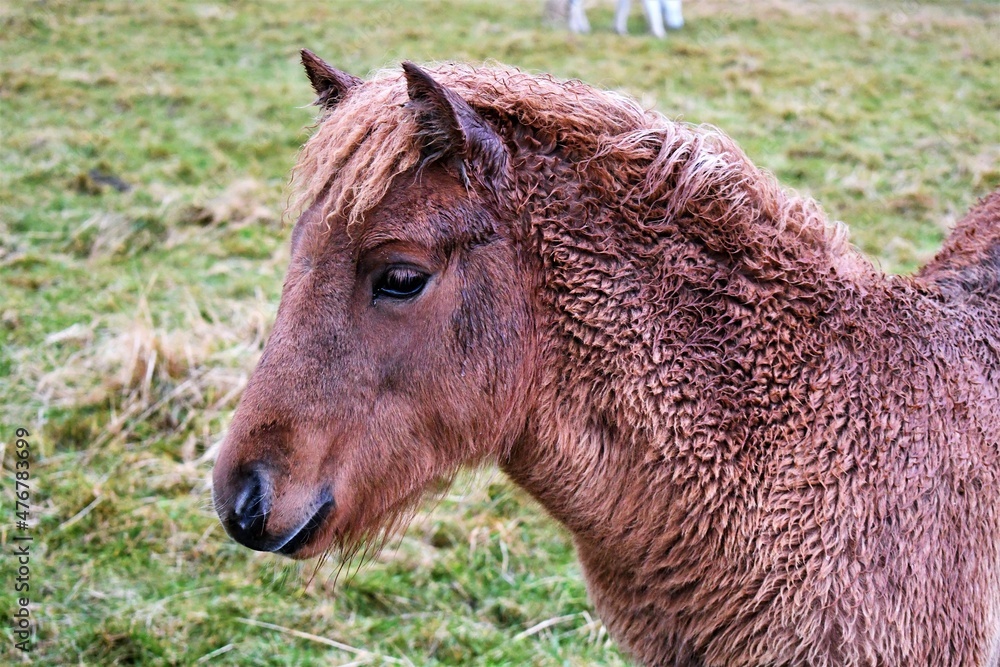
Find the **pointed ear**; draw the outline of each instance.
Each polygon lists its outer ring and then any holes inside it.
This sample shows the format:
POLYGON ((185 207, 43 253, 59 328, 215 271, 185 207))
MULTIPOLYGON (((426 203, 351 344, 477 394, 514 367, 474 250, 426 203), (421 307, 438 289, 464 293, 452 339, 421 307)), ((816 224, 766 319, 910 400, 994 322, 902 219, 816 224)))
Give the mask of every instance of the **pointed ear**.
POLYGON ((482 180, 483 184, 495 190, 507 176, 508 152, 500 135, 458 94, 435 81, 427 72, 410 62, 403 62, 402 67, 405 75, 410 101, 407 106, 414 110, 424 145, 423 165, 449 158, 457 161, 462 179, 468 187, 467 166, 482 180))
POLYGON ((317 97, 313 104, 322 108, 327 111, 331 110, 335 107, 351 88, 362 83, 362 79, 335 69, 308 49, 301 49, 301 60, 317 97))

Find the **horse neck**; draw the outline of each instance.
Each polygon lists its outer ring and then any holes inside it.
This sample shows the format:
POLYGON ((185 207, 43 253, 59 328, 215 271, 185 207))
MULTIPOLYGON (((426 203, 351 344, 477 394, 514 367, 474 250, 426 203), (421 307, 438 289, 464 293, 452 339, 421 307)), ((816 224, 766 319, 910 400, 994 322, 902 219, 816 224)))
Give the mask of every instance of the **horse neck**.
MULTIPOLYGON (((794 376, 794 364, 821 355, 825 341, 817 323, 863 292, 869 299, 882 276, 862 257, 815 224, 816 208, 802 200, 773 200, 778 189, 749 182, 738 207, 707 202, 705 211, 692 204, 671 209, 670 201, 653 201, 645 215, 602 204, 580 193, 582 185, 553 178, 558 191, 537 208, 531 236, 536 242, 540 336, 536 407, 526 434, 503 463, 504 469, 574 533, 581 548, 620 560, 641 559, 653 538, 670 533, 669 523, 683 524, 686 508, 703 502, 688 488, 707 464, 705 480, 721 459, 748 455, 739 447, 754 448, 751 416, 768 380, 760 374, 760 364, 771 364, 764 376, 794 376), (720 226, 718 210, 728 211, 728 226, 720 226), (751 212, 734 219, 732 210, 751 212), (760 202, 761 192, 773 199, 760 202)), ((754 479, 747 477, 715 481, 733 485, 753 485, 754 479)))

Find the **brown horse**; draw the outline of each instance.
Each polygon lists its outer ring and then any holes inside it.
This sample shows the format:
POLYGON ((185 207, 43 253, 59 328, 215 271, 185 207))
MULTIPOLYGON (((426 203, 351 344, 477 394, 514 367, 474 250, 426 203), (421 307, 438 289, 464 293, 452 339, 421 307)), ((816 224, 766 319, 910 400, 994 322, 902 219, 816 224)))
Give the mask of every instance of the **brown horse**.
POLYGON ((296 174, 303 212, 292 234, 292 255, 274 330, 238 409, 214 470, 215 505, 229 534, 248 547, 306 559, 336 546, 346 550, 382 537, 434 482, 448 479, 462 466, 494 462, 573 532, 593 601, 610 631, 638 661, 651 665, 998 665, 1000 650, 1000 192, 991 195, 959 225, 939 257, 915 277, 886 276, 847 243, 844 227, 827 222, 817 204, 782 190, 719 131, 672 122, 616 94, 507 69, 407 65, 364 82, 302 53, 324 117, 302 152, 296 174))

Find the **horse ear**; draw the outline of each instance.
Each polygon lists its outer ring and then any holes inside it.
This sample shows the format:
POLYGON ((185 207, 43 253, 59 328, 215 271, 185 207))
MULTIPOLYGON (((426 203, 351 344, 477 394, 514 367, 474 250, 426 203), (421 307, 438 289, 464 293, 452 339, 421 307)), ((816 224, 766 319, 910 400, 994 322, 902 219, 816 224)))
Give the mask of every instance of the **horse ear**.
POLYGON ((317 95, 314 105, 319 106, 328 111, 333 109, 341 100, 351 88, 363 82, 359 78, 334 68, 308 49, 302 49, 300 53, 303 66, 317 95))
POLYGON ((468 187, 468 178, 465 171, 466 164, 480 177, 484 185, 496 189, 507 174, 508 153, 502 138, 469 104, 456 93, 435 81, 427 72, 410 62, 403 62, 402 67, 405 75, 410 102, 408 106, 414 110, 421 137, 424 142, 424 164, 447 158, 458 158, 458 165, 462 179, 468 187))

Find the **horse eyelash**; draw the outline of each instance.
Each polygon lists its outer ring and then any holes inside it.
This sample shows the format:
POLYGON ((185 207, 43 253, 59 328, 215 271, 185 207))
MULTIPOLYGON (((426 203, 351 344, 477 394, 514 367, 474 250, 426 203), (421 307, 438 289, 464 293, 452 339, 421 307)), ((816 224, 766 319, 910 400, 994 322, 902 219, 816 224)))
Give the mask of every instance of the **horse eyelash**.
POLYGON ((423 291, 429 277, 422 272, 411 267, 397 266, 386 268, 373 283, 372 294, 373 302, 381 296, 398 300, 404 300, 415 297, 423 291), (404 285, 418 280, 419 284, 413 291, 403 292, 396 290, 386 291, 386 287, 390 279, 404 285))

